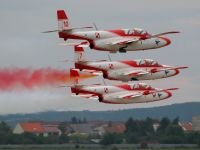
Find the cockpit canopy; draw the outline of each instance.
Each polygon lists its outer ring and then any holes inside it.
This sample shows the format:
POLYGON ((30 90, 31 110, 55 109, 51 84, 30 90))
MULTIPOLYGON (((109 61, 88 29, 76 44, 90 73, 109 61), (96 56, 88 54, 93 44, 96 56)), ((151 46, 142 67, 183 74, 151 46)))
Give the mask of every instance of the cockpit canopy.
POLYGON ((151 90, 155 89, 151 87, 151 86, 144 83, 137 83, 139 84, 134 84, 130 85, 132 86, 132 89, 136 89, 145 90, 151 90))
POLYGON ((163 66, 156 61, 149 59, 139 59, 141 60, 136 60, 137 65, 140 66, 154 67, 159 67, 163 66))
POLYGON ((138 28, 133 28, 134 33, 137 34, 145 35, 149 33, 145 30, 138 28))
POLYGON ((132 29, 127 29, 126 32, 127 35, 134 35, 132 34, 137 35, 149 35, 149 33, 145 30, 138 28, 134 28, 132 29))

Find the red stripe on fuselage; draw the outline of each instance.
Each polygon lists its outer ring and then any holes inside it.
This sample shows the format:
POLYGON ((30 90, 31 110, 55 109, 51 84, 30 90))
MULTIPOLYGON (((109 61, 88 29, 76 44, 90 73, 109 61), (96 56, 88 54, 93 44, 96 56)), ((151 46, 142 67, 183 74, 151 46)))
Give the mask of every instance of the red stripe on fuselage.
POLYGON ((121 84, 123 85, 116 85, 116 87, 118 87, 122 89, 130 91, 131 90, 133 90, 130 85, 126 84, 121 84))
POLYGON ((90 41, 90 39, 80 36, 79 35, 69 34, 65 32, 59 32, 59 36, 60 38, 64 38, 69 39, 67 38, 71 39, 75 39, 86 40, 90 41))
POLYGON ((75 68, 82 70, 84 69, 93 70, 101 71, 107 73, 107 71, 103 69, 98 68, 96 67, 90 66, 86 64, 76 62, 75 64, 75 68))
POLYGON ((98 68, 84 64, 75 62, 77 63, 75 63, 75 68, 77 69, 84 70, 82 69, 94 70, 103 72, 103 73, 106 77, 104 78, 111 80, 117 80, 119 79, 109 77, 108 74, 107 70, 106 70, 99 68, 98 68))
POLYGON ((132 91, 149 91, 150 92, 155 90, 155 89, 151 87, 147 88, 141 87, 142 86, 138 85, 140 87, 135 88, 134 86, 134 89, 131 85, 127 84, 123 84, 121 85, 117 85, 115 86, 125 90, 132 91))
MULTIPOLYGON (((139 65, 135 62, 137 61, 123 60, 125 61, 118 61, 121 63, 128 65, 132 67, 150 67, 148 68, 153 67, 163 67, 161 66, 155 65, 151 65, 143 64, 139 65)), ((141 60, 144 61, 146 60, 141 60)))
POLYGON ((132 67, 137 67, 138 66, 136 62, 134 61, 125 60, 123 61, 118 61, 121 63, 128 65, 132 67))

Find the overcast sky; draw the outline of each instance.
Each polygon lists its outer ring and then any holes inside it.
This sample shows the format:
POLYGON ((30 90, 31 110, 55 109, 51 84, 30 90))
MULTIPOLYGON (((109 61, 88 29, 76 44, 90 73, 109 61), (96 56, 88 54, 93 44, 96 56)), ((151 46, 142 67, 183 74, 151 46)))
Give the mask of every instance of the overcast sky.
MULTIPOLYGON (((0 0, 0 68, 19 67, 28 67, 39 68, 44 67, 63 68, 67 69, 74 65, 71 63, 62 63, 58 61, 73 57, 73 51, 72 47, 66 47, 57 45, 64 41, 58 38, 57 33, 43 34, 40 32, 57 28, 56 9, 65 9, 69 17, 71 25, 76 27, 86 25, 91 25, 94 21, 100 29, 125 28, 139 27, 145 29, 152 33, 156 33, 173 30, 179 30, 182 34, 169 36, 172 41, 171 45, 160 49, 136 52, 130 52, 126 54, 111 54, 112 60, 129 59, 148 58, 156 60, 163 64, 175 66, 189 66, 189 69, 181 71, 180 75, 170 78, 161 80, 149 81, 147 83, 160 88, 180 87, 180 90, 174 92, 173 97, 164 101, 146 104, 114 105, 102 104, 95 101, 70 97, 70 89, 51 87, 47 89, 39 89, 22 91, 0 92, 0 114, 17 113, 27 113, 51 110, 108 110, 132 108, 160 106, 185 102, 200 101, 199 91, 200 87, 200 64, 199 60, 200 54, 200 1, 198 0, 143 0, 75 0, 36 0, 32 1, 22 0, 0 0)), ((89 58, 102 59, 107 59, 107 53, 87 49, 87 55, 89 58)), ((101 78, 89 80, 84 82, 86 84, 102 82, 101 78)), ((115 83, 113 82, 107 81, 107 83, 115 83)))

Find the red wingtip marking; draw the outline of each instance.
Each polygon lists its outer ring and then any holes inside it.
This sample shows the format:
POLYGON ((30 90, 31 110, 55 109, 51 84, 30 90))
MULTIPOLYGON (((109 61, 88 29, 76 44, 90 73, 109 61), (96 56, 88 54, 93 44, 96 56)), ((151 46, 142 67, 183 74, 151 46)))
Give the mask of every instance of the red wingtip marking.
POLYGON ((68 19, 67 15, 66 15, 64 10, 57 10, 57 16, 58 20, 63 19, 68 19))
POLYGON ((186 66, 182 66, 180 67, 175 68, 178 69, 185 69, 190 68, 186 66))
POLYGON ((77 44, 74 48, 75 52, 83 52, 85 50, 83 48, 78 46, 77 44))
POLYGON ((180 88, 168 88, 170 89, 165 89, 169 91, 172 90, 178 90, 180 88))
POLYGON ((168 32, 165 33, 169 34, 173 34, 182 33, 179 31, 172 31, 168 32))

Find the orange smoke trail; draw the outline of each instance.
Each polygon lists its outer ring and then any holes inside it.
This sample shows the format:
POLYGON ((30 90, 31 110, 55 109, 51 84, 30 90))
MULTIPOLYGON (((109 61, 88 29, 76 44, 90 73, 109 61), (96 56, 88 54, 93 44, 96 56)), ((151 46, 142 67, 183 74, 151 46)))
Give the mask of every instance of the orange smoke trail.
MULTIPOLYGON (((70 78, 69 71, 56 69, 50 68, 31 69, 27 68, 9 68, 7 69, 0 69, 0 90, 2 91, 16 89, 22 88, 23 89, 32 89, 36 87, 40 87, 49 86, 67 83, 70 82, 70 78)), ((89 78, 94 77, 94 75, 86 74, 88 75, 82 74, 80 76, 80 80, 89 78)))

